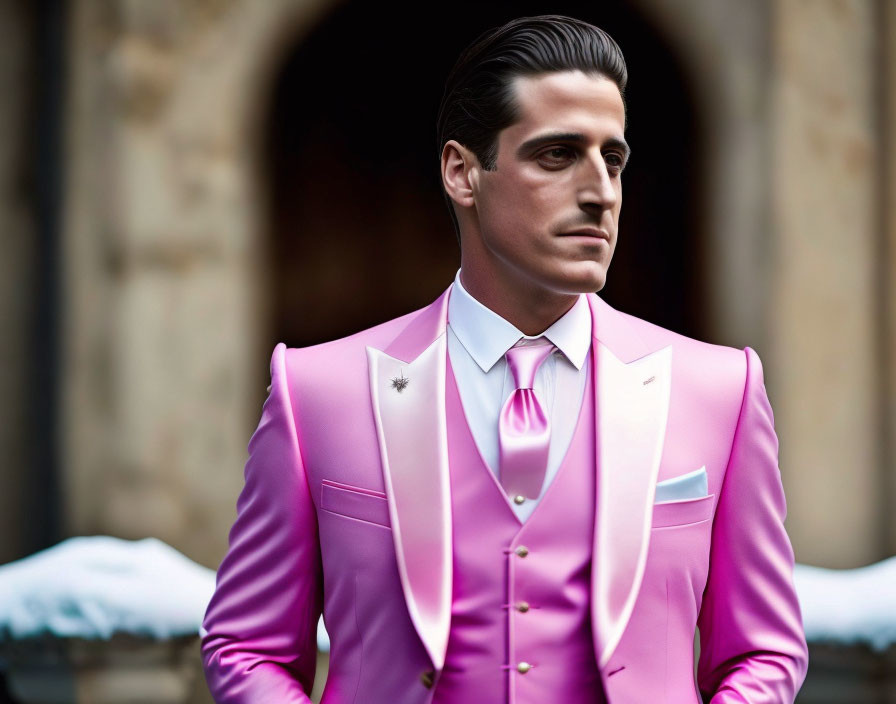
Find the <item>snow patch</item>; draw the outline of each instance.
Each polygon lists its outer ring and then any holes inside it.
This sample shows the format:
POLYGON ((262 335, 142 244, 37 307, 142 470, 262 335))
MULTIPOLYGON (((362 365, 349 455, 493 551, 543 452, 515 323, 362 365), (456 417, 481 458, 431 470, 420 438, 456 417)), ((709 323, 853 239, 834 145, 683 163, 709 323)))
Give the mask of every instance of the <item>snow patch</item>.
POLYGON ((896 643, 896 556, 862 568, 838 570, 796 564, 794 570, 794 580, 801 608, 806 638, 810 642, 832 642, 845 645, 866 644, 876 651, 882 651, 896 643))
POLYGON ((80 536, 68 539, 48 549, 0 567, 0 639, 24 639, 48 633, 60 637, 78 637, 88 639, 109 639, 116 631, 162 639, 198 632, 206 607, 215 587, 215 572, 199 565, 158 539, 150 537, 133 541, 106 536, 80 536))
MULTIPOLYGON (((0 566, 0 639, 25 639, 47 634, 62 638, 109 639, 115 632, 161 639, 193 634, 206 635, 201 623, 215 587, 215 572, 194 562, 164 542, 152 537, 132 541, 99 535, 74 537, 20 560, 0 566)), ((329 652, 329 640, 321 618, 317 633, 318 648, 329 652)))

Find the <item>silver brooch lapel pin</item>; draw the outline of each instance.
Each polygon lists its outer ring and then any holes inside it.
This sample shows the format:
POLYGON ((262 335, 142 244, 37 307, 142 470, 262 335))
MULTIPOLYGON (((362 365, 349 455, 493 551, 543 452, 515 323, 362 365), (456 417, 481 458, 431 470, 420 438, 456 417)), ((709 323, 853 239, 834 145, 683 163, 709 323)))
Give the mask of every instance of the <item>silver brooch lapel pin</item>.
POLYGON ((409 382, 409 378, 403 377, 403 370, 401 373, 401 377, 395 377, 391 379, 391 385, 394 389, 400 393, 408 386, 409 382))

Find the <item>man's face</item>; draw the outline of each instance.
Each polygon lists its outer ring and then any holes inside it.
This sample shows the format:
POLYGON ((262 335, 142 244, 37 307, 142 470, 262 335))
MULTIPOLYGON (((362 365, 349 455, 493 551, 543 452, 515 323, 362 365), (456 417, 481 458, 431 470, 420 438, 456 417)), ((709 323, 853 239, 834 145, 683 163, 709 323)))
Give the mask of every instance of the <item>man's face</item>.
POLYGON ((499 132, 496 170, 477 169, 473 187, 475 205, 484 249, 490 253, 489 264, 496 276, 526 287, 568 294, 602 290, 616 243, 622 196, 621 174, 630 152, 624 140, 624 105, 616 84, 605 77, 574 70, 514 78, 513 84, 520 120, 499 132))

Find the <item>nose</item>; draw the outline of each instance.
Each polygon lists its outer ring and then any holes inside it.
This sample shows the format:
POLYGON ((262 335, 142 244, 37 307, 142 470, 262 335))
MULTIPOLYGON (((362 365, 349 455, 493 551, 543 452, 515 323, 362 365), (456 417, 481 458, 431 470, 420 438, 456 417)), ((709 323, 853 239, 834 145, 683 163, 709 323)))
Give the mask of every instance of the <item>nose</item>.
POLYGON ((579 204, 584 209, 598 210, 611 209, 616 205, 619 195, 602 154, 599 152, 582 160, 582 173, 579 190, 579 204))

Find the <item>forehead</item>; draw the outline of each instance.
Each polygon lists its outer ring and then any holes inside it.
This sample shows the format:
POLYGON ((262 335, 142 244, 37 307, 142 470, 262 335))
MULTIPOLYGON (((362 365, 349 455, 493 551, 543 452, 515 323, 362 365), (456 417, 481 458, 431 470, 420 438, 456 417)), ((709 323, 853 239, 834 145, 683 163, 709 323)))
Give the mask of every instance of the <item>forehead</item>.
POLYGON ((625 125, 625 114, 624 105, 618 88, 612 80, 597 74, 588 74, 575 70, 540 74, 533 76, 517 76, 511 79, 519 120, 501 132, 513 141, 524 140, 536 132, 548 129, 566 132, 580 132, 597 137, 611 135, 622 137, 625 125))

